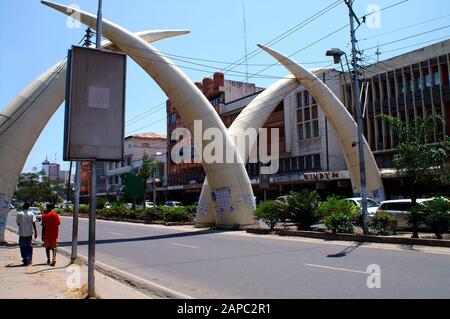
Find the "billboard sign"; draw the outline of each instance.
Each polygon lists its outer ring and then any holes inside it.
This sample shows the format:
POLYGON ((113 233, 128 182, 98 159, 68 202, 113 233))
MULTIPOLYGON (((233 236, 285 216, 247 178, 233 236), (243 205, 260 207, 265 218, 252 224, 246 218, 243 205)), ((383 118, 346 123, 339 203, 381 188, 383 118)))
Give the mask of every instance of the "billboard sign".
POLYGON ((126 55, 113 52, 83 47, 73 46, 69 53, 67 80, 65 124, 64 141, 64 160, 89 161, 123 161, 123 156, 126 74, 126 55))

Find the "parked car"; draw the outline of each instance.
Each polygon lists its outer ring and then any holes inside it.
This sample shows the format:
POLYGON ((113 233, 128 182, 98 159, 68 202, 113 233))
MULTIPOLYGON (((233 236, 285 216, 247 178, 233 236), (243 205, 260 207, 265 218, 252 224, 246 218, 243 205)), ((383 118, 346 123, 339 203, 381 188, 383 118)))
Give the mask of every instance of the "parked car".
POLYGON ((287 201, 288 195, 282 195, 284 196, 280 196, 275 199, 282 201, 287 201))
POLYGON ((33 213, 38 221, 41 221, 42 219, 42 215, 40 209, 37 207, 31 207, 30 206, 29 211, 33 213))
POLYGON ((154 202, 150 201, 145 201, 145 208, 148 208, 155 207, 155 206, 154 202))
MULTIPOLYGON (((379 206, 379 203, 369 198, 367 198, 367 209, 369 217, 370 218, 374 216, 379 206)), ((352 203, 360 208, 361 208, 362 204, 362 198, 360 197, 356 197, 352 198, 346 198, 346 200, 352 202, 352 203)))
POLYGON ((177 201, 166 201, 164 205, 164 206, 171 207, 176 207, 183 206, 181 202, 177 201))
POLYGON ((106 209, 108 209, 112 208, 112 204, 110 202, 106 202, 104 205, 105 210, 106 209))
MULTIPOLYGON (((389 200, 381 202, 379 207, 376 212, 383 212, 388 214, 395 220, 397 224, 397 228, 411 228, 407 221, 408 211, 412 207, 412 203, 410 199, 403 199, 399 200, 389 200)), ((421 204, 425 202, 433 200, 435 198, 428 198, 426 199, 417 199, 417 204, 421 204)))

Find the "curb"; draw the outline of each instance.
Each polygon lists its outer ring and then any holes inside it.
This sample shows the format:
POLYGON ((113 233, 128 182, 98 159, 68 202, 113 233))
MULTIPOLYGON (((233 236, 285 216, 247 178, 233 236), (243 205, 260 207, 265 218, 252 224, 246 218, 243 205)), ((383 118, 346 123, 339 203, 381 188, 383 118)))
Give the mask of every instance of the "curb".
POLYGON ((345 241, 366 242, 390 244, 409 245, 417 245, 439 247, 450 247, 450 240, 408 238, 390 237, 384 237, 368 235, 342 234, 338 234, 310 231, 281 230, 281 229, 270 231, 270 229, 258 228, 248 228, 246 233, 259 234, 276 234, 280 236, 290 236, 311 238, 329 240, 345 241))
MULTIPOLYGON (((195 299, 190 296, 160 285, 134 275, 128 273, 119 269, 98 261, 95 261, 95 270, 104 275, 112 279, 120 282, 150 297, 155 297, 163 299, 195 299)), ((58 248, 57 253, 71 259, 71 250, 64 248, 58 248)), ((88 265, 88 257, 78 254, 78 259, 82 261, 84 265, 88 265)), ((18 231, 6 225, 6 229, 17 234, 18 231)), ((33 240, 33 243, 42 244, 42 240, 33 240)))
MULTIPOLYGON (((141 220, 133 219, 110 218, 107 217, 96 216, 96 220, 101 220, 119 222, 124 222, 140 224, 162 225, 167 226, 186 226, 195 225, 195 222, 184 222, 186 223, 178 222, 157 222, 141 220)), ((72 217, 73 219, 73 215, 69 214, 59 214, 59 216, 66 217, 72 217)), ((88 219, 88 217, 83 216, 79 216, 79 218, 88 219)))

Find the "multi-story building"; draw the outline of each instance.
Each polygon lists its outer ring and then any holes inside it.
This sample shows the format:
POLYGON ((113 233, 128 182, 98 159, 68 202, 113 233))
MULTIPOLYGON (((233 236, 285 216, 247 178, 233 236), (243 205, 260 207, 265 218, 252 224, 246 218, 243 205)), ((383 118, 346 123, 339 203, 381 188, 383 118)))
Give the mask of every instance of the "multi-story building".
MULTIPOLYGON (((445 119, 446 125, 437 125, 432 143, 450 134, 450 88, 449 84, 450 58, 450 39, 365 67, 362 81, 364 114, 364 133, 381 171, 387 197, 404 196, 401 178, 394 173, 392 160, 397 141, 389 128, 382 119, 383 114, 394 116, 409 124, 425 114, 435 113, 445 119)), ((323 197, 330 193, 346 196, 352 196, 351 184, 343 155, 333 127, 324 115, 315 99, 301 85, 292 92, 278 105, 265 124, 265 128, 278 128, 280 135, 280 158, 279 171, 270 177, 270 188, 265 192, 268 198, 286 194, 291 190, 316 189, 323 197)), ((243 87, 251 87, 227 99, 225 90, 219 88, 226 82, 221 73, 215 73, 214 80, 208 79, 196 84, 210 100, 228 128, 245 106, 249 104, 262 89, 249 84, 239 84, 243 87)), ((204 177, 204 172, 201 164, 174 164, 168 156, 168 185, 159 189, 174 200, 197 201, 204 177)), ((350 113, 354 116, 354 95, 350 81, 351 76, 332 69, 320 69, 317 75, 347 107, 350 113)), ((246 166, 257 198, 264 198, 259 186, 260 164, 251 163, 246 166)), ((176 113, 176 107, 167 101, 168 125, 168 137, 176 127, 182 127, 183 123, 176 113)), ((430 184, 422 187, 423 194, 448 194, 450 189, 449 184, 443 187, 430 184)), ((175 142, 168 140, 169 153, 175 142)))
POLYGON ((165 176, 165 168, 167 144, 166 136, 151 132, 132 135, 125 138, 124 145, 124 160, 121 162, 115 162, 107 163, 106 169, 107 183, 107 191, 106 191, 108 198, 119 196, 121 190, 124 185, 123 180, 124 175, 134 170, 138 170, 142 165, 142 161, 144 153, 154 158, 162 164, 158 172, 151 178, 150 183, 155 178, 159 179, 164 183, 166 179, 165 176))
POLYGON ((44 178, 47 178, 52 181, 63 181, 64 177, 61 173, 60 168, 60 164, 56 163, 52 163, 47 160, 49 159, 46 159, 42 164, 42 171, 45 173, 44 178))
MULTIPOLYGON (((174 129, 186 126, 176 111, 176 107, 184 107, 174 105, 169 99, 166 104, 167 118, 167 136, 169 137, 167 143, 167 186, 159 188, 159 191, 164 191, 165 198, 170 198, 179 200, 183 196, 183 202, 187 204, 197 201, 205 176, 202 164, 196 163, 183 163, 177 164, 172 161, 170 157, 172 149, 176 141, 169 139, 174 129)), ((195 84, 203 93, 208 98, 215 110, 220 115, 227 113, 228 105, 243 98, 250 96, 256 97, 256 93, 260 92, 264 89, 258 87, 254 84, 228 80, 225 79, 223 73, 217 72, 213 74, 213 78, 205 77, 202 82, 195 82, 195 84)), ((192 147, 192 154, 196 154, 195 147, 192 147)))

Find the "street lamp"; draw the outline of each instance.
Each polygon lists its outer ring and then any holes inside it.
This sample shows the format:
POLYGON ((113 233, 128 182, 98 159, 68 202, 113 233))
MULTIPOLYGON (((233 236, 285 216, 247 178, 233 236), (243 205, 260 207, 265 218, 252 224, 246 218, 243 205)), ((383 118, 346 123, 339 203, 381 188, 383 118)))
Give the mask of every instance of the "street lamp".
MULTIPOLYGON (((366 183, 365 164, 363 144, 362 123, 362 118, 359 91, 359 69, 357 63, 355 49, 353 45, 353 55, 354 77, 353 86, 354 84, 354 92, 356 104, 355 107, 355 117, 357 124, 357 131, 358 141, 357 143, 353 142, 352 147, 358 146, 360 173, 360 191, 362 211, 362 217, 364 234, 368 234, 367 219, 368 216, 367 211, 367 196, 366 183)), ((341 57, 344 55, 348 66, 348 61, 346 53, 339 49, 334 48, 326 51, 326 56, 332 56, 335 64, 341 64, 344 77, 345 85, 346 87, 347 83, 341 57)), ((354 40, 354 36, 353 25, 352 26, 352 40, 354 40)), ((345 89, 346 93, 347 89, 345 89)))

